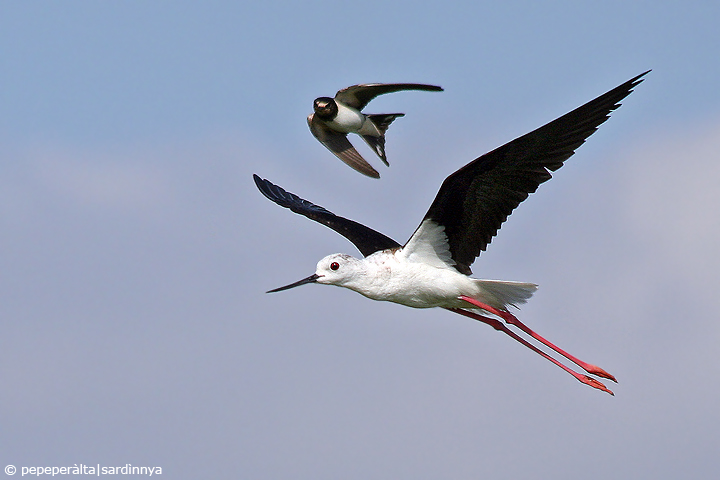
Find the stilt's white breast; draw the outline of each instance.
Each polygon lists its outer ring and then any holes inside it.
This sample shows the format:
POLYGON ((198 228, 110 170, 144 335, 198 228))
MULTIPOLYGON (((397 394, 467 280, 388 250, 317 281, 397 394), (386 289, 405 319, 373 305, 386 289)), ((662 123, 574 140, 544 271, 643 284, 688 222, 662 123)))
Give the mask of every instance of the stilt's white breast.
MULTIPOLYGON (((457 302, 457 297, 461 295, 474 295, 478 292, 473 280, 442 263, 430 264, 426 262, 409 261, 403 249, 377 252, 359 261, 362 273, 342 285, 375 300, 389 301, 417 308, 429 308, 441 306, 454 306, 457 302)), ((416 253, 415 261, 422 258, 416 253)))
POLYGON ((422 263, 439 268, 454 268, 455 263, 452 258, 447 237, 444 231, 444 227, 429 219, 425 219, 421 224, 401 251, 403 256, 406 261, 414 263, 422 263))

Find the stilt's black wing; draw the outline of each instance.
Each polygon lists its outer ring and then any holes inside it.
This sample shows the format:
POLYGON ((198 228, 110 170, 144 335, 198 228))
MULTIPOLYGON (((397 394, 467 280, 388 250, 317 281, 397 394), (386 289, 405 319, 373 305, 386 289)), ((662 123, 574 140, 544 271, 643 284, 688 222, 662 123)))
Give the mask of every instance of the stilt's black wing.
POLYGON ((633 88, 641 82, 645 72, 565 115, 480 157, 449 176, 443 183, 435 199, 424 218, 444 227, 452 257, 456 263, 456 268, 463 273, 470 273, 470 266, 491 241, 503 223, 516 207, 544 182, 551 178, 550 172, 557 170, 598 127, 609 118, 609 113, 619 107, 619 102, 632 92, 633 88))
POLYGON ((292 211, 324 225, 334 230, 352 242, 364 256, 386 249, 400 247, 399 243, 372 229, 356 222, 336 215, 324 208, 307 201, 256 175, 253 175, 254 180, 261 193, 275 203, 292 211))

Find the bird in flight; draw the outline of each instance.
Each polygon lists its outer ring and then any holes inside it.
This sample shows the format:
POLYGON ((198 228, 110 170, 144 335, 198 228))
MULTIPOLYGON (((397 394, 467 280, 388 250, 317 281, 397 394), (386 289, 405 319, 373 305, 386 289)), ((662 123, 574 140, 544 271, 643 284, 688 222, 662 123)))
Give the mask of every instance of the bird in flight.
POLYGON ((385 149, 385 133, 390 124, 398 117, 404 116, 404 113, 380 114, 367 114, 360 112, 371 100, 380 95, 406 90, 443 91, 439 86, 420 84, 361 84, 348 87, 337 92, 334 98, 322 97, 314 99, 314 113, 308 116, 307 121, 312 133, 320 142, 345 163, 357 171, 373 178, 380 178, 379 173, 360 155, 347 138, 348 133, 359 134, 388 167, 385 149))
POLYGON ((346 287, 374 300, 389 301, 416 308, 440 307, 487 324, 511 337, 561 368, 583 383, 613 395, 612 391, 596 378, 576 372, 529 342, 507 327, 512 326, 566 358, 594 376, 615 381, 615 377, 601 368, 583 361, 561 349, 529 328, 507 309, 527 301, 537 288, 536 284, 472 278, 470 266, 491 241, 512 211, 552 175, 609 116, 643 79, 645 72, 561 117, 474 160, 446 178, 421 223, 404 245, 366 226, 333 213, 254 175, 255 184, 266 197, 279 205, 335 230, 353 243, 364 257, 359 259, 345 254, 332 254, 318 261, 315 273, 304 279, 268 292, 272 293, 311 283, 346 287))

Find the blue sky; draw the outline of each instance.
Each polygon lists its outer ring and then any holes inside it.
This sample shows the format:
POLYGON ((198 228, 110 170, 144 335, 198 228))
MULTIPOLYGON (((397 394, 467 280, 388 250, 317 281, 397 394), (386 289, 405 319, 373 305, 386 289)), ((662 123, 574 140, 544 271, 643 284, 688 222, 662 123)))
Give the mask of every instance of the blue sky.
POLYGON ((4 2, 0 8, 0 357, 2 466, 159 465, 170 478, 680 478, 708 478, 714 471, 719 436, 718 314, 720 130, 718 2, 444 2, 429 7, 412 2, 213 2, 4 2), (418 310, 369 300, 344 289, 308 286, 269 296, 263 292, 311 274, 318 259, 333 252, 358 253, 342 236, 270 203, 257 192, 251 178, 254 172, 305 198, 404 242, 419 222, 445 177, 472 159, 563 114, 649 68, 647 79, 548 183, 521 205, 473 267, 477 277, 536 282, 541 289, 517 316, 531 327, 576 355, 616 374, 615 398, 590 389, 510 339, 481 324, 441 310, 418 310), (305 122, 314 98, 363 82, 419 82, 443 85, 444 93, 404 92, 374 99, 367 111, 407 113, 390 127, 387 139, 388 169, 355 139, 354 143, 383 176, 376 182, 345 167, 312 137, 305 122))

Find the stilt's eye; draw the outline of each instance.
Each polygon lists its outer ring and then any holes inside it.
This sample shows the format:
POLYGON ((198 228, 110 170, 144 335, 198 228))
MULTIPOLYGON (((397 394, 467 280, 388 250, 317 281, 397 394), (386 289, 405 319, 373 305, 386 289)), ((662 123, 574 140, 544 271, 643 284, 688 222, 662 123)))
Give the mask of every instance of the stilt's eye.
POLYGON ((339 267, 339 263, 335 262, 332 262, 330 266, 331 270, 338 270, 340 266, 339 267))

